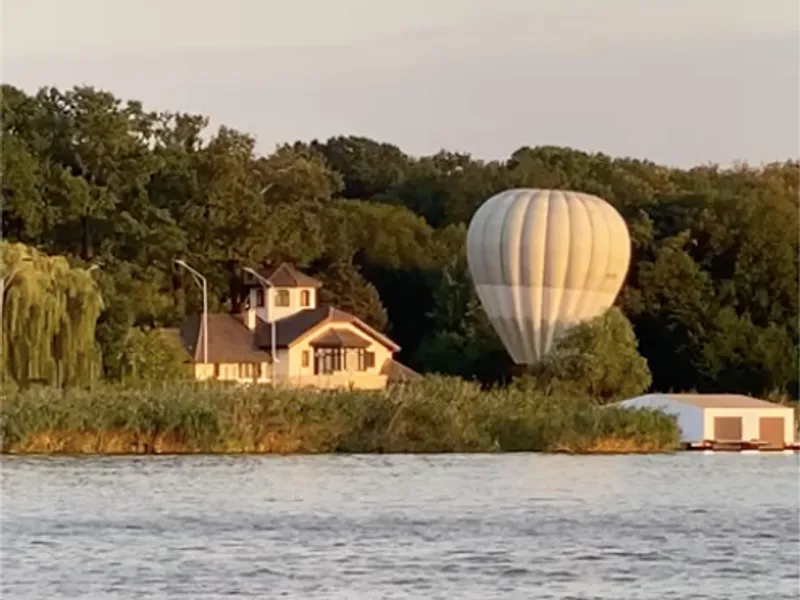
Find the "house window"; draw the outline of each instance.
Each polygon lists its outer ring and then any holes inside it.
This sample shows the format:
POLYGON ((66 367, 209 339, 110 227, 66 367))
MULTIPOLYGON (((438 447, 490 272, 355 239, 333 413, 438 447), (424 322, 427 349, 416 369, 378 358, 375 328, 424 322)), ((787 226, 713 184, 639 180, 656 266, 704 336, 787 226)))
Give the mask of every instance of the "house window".
POLYGON ((275 306, 280 307, 286 307, 290 306, 290 296, 288 290, 278 290, 275 297, 275 306))
POLYGON ((310 292, 304 289, 301 293, 300 298, 300 302, 302 307, 309 307, 310 305, 310 292))
POLYGON ((264 307, 265 305, 265 296, 263 288, 258 288, 256 291, 256 306, 259 307, 264 307))
POLYGON ((253 363, 239 363, 239 379, 248 379, 253 378, 254 374, 254 367, 253 363))
POLYGON ((336 372, 341 371, 343 367, 343 350, 339 349, 326 349, 320 349, 315 352, 315 374, 330 374, 336 372))
POLYGON ((309 351, 305 350, 303 351, 302 352, 301 359, 302 367, 306 368, 310 365, 310 360, 309 351))
POLYGON ((374 366, 375 358, 373 352, 368 352, 363 349, 359 349, 357 352, 357 371, 364 371, 374 366))
POLYGON ((214 377, 218 379, 220 376, 220 364, 218 363, 214 363, 213 368, 214 366, 214 377))

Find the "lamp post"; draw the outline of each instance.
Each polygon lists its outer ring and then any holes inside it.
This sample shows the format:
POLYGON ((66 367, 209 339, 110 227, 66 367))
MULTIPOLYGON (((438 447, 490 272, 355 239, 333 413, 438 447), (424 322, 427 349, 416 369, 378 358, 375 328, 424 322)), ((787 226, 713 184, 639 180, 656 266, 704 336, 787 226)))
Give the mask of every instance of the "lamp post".
POLYGON ((203 362, 206 366, 208 362, 208 308, 207 285, 207 279, 181 259, 174 260, 176 264, 185 268, 192 274, 198 284, 202 287, 203 295, 203 323, 202 327, 203 331, 203 362))
MULTIPOLYGON (((276 334, 275 319, 270 316, 271 338, 271 376, 273 387, 275 384, 275 363, 277 362, 276 351, 276 334)), ((242 270, 254 276, 264 287, 268 289, 273 287, 271 283, 264 277, 258 273, 253 269, 245 266, 242 270)), ((265 304, 268 304, 268 296, 265 289, 265 304)))

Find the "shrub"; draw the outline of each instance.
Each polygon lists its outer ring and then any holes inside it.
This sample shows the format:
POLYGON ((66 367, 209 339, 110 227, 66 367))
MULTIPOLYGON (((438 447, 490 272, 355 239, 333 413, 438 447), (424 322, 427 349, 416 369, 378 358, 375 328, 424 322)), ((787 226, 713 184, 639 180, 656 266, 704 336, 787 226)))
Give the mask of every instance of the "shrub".
POLYGON ((2 406, 3 451, 54 451, 65 448, 81 452, 81 444, 68 442, 70 436, 102 453, 104 446, 132 452, 426 452, 553 451, 588 452, 616 447, 632 450, 671 450, 678 442, 677 426, 672 418, 657 412, 598 406, 593 400, 510 387, 484 391, 476 384, 452 377, 429 376, 387 391, 322 391, 251 386, 243 387, 191 382, 160 382, 136 386, 104 385, 92 390, 39 388, 9 392, 2 406))

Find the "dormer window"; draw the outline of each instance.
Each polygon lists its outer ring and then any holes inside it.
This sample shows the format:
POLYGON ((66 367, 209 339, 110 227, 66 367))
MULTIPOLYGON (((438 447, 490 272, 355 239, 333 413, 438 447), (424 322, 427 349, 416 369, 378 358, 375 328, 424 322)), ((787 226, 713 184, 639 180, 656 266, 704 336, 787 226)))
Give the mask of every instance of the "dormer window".
POLYGON ((307 290, 302 290, 300 296, 300 303, 302 307, 309 307, 310 305, 310 292, 307 290))
POLYGON ((277 291, 275 298, 275 307, 290 307, 290 296, 288 290, 283 289, 277 291))
POLYGON ((264 307, 265 305, 265 296, 263 288, 260 288, 256 290, 256 307, 264 307))

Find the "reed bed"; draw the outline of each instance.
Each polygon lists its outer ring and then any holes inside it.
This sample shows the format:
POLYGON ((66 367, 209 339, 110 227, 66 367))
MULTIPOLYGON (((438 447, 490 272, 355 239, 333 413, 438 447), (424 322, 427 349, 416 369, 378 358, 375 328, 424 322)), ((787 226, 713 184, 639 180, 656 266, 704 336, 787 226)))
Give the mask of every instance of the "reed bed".
POLYGON ((38 388, 8 392, 2 403, 0 431, 3 453, 35 454, 313 453, 422 453, 524 451, 587 453, 671 452, 678 444, 678 428, 673 418, 654 411, 601 407, 588 399, 555 396, 511 387, 485 391, 475 384, 454 378, 426 377, 411 384, 380 392, 283 389, 259 386, 246 387, 195 383, 166 383, 134 388, 106 385, 91 390, 38 388))

